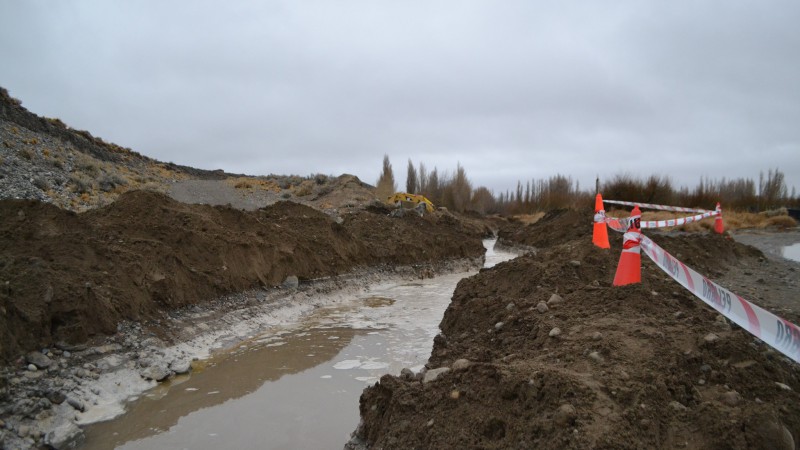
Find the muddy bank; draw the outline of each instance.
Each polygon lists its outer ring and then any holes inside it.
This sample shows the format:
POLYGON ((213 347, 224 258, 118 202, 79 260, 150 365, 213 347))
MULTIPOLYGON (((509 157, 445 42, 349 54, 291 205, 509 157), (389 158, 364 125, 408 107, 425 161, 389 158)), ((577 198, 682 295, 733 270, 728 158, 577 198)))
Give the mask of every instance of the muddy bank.
MULTIPOLYGON (((441 324, 442 334, 436 338, 425 377, 387 376, 363 393, 360 403, 362 422, 349 446, 357 448, 792 448, 800 435, 800 367, 728 321, 679 286, 644 257, 641 284, 618 288, 610 287, 619 256, 618 236, 612 236, 612 252, 591 246, 591 222, 582 215, 566 211, 552 214, 533 226, 516 228, 517 240, 540 248, 535 252, 489 269, 461 282, 441 324), (561 240, 542 240, 543 235, 561 240)), ((769 259, 758 250, 714 234, 682 234, 651 236, 664 248, 723 283, 747 272, 760 273, 765 285, 771 272, 782 289, 760 290, 761 298, 750 299, 765 306, 782 305, 781 315, 797 323, 796 296, 783 296, 797 288, 791 279, 797 264, 769 259)))
POLYGON ((78 214, 35 201, 0 200, 0 338, 0 357, 9 362, 29 350, 85 342, 93 335, 114 333, 120 320, 152 321, 161 319, 166 311, 200 303, 222 295, 259 287, 274 287, 288 279, 289 284, 346 273, 359 267, 422 264, 452 259, 481 257, 484 251, 479 236, 461 234, 453 217, 440 215, 392 217, 366 210, 336 219, 308 207, 284 201, 258 211, 242 211, 232 208, 182 204, 155 192, 135 191, 124 194, 110 206, 78 214))

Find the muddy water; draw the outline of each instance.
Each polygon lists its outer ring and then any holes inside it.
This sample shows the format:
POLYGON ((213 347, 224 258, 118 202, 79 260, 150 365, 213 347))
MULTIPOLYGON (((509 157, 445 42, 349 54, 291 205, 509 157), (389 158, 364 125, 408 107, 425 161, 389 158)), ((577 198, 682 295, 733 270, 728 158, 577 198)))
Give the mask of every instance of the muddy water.
MULTIPOLYGON (((398 374, 403 367, 420 370, 428 357, 442 317, 458 281, 471 273, 460 273, 412 283, 376 285, 360 297, 335 307, 321 308, 298 322, 272 328, 256 338, 213 356, 189 376, 173 379, 129 404, 127 413, 118 419, 87 427, 85 449, 215 449, 224 448, 305 449, 341 448, 359 421, 358 400, 363 389, 387 373, 398 374)), ((487 267, 512 258, 513 254, 493 251, 494 241, 485 241, 487 267)))
POLYGON ((785 258, 800 262, 800 243, 796 243, 789 246, 783 247, 782 253, 785 258))

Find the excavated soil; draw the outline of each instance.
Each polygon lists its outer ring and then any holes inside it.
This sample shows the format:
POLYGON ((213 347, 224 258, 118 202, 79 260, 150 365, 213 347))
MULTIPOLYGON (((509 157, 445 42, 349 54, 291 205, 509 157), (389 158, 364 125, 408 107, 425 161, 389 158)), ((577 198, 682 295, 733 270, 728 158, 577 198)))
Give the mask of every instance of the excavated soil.
MULTIPOLYGON (((559 210, 531 226, 511 225, 500 232, 505 242, 538 247, 538 251, 486 270, 461 282, 444 317, 427 368, 452 368, 426 384, 419 375, 384 376, 378 384, 365 390, 360 401, 362 422, 348 448, 575 448, 640 449, 647 448, 735 448, 792 449, 800 436, 800 367, 701 303, 643 256, 642 284, 621 287, 611 287, 621 247, 619 235, 611 232, 612 250, 602 250, 591 245, 591 215, 559 210)), ((759 298, 744 296, 798 324, 797 264, 765 257, 760 251, 736 242, 725 234, 650 234, 653 240, 689 265, 738 292, 747 276, 759 278, 759 298)))
POLYGON ((297 276, 300 282, 346 273, 363 266, 422 265, 460 258, 480 258, 484 251, 478 230, 466 236, 460 223, 448 214, 432 214, 423 218, 413 214, 398 218, 363 210, 336 220, 310 207, 284 201, 255 211, 243 211, 229 207, 183 204, 155 192, 134 191, 123 194, 109 206, 78 214, 33 200, 0 200, 0 312, 0 357, 8 362, 28 350, 49 347, 58 342, 80 343, 97 334, 114 333, 120 320, 155 320, 166 311, 211 300, 221 295, 262 286, 277 286, 290 276, 297 276))

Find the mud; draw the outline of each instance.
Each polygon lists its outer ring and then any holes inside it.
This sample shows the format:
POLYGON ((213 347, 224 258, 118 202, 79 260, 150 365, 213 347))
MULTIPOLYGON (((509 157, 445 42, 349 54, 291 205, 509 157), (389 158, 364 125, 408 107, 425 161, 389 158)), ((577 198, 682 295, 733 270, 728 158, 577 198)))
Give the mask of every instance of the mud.
MULTIPOLYGON (((171 310, 207 301, 221 295, 261 287, 275 287, 292 275, 301 282, 346 273, 359 267, 422 264, 451 259, 481 257, 484 251, 479 235, 466 236, 454 227, 452 217, 431 215, 424 218, 414 215, 398 218, 363 211, 337 220, 314 209, 285 201, 253 212, 224 207, 182 204, 155 192, 136 191, 123 194, 116 203, 78 215, 37 201, 0 200, 0 347, 1 358, 9 362, 28 350, 46 348, 60 342, 81 343, 96 335, 114 333, 120 320, 138 320, 150 324, 171 310)), ((162 334, 156 323, 152 331, 162 334)))
MULTIPOLYGON (((534 225, 501 229, 502 240, 537 247, 536 251, 461 281, 441 323, 427 369, 450 368, 428 383, 418 378, 386 376, 363 393, 359 403, 362 420, 348 448, 687 448, 793 448, 800 435, 800 367, 698 301, 644 257, 641 285, 610 287, 621 247, 618 234, 612 233, 612 251, 591 246, 591 215, 563 211, 550 214, 534 225)), ((750 300, 798 323, 796 263, 771 257, 728 236, 709 234, 649 234, 656 242, 694 268, 738 292, 754 276, 750 300)))

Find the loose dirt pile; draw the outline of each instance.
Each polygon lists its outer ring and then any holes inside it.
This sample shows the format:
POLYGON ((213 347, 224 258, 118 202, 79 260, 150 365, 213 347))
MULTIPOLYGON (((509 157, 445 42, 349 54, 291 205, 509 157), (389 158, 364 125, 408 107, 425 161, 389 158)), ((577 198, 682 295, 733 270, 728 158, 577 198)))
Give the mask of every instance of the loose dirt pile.
POLYGON ((478 235, 463 235, 448 216, 436 215, 395 218, 363 211, 337 220, 312 208, 285 201, 251 212, 231 208, 182 204, 155 192, 135 191, 124 194, 109 206, 78 214, 41 202, 25 200, 0 200, 0 321, 0 356, 7 362, 29 349, 48 347, 59 341, 82 342, 97 333, 113 333, 121 319, 140 320, 156 318, 165 311, 211 300, 217 296, 261 286, 273 287, 295 276, 300 282, 347 272, 359 267, 399 264, 432 264, 448 259, 482 257, 484 250, 478 235))
MULTIPOLYGON (((351 448, 737 448, 790 449, 800 436, 800 368, 696 299, 643 256, 642 284, 623 287, 610 287, 619 256, 619 236, 612 232, 612 251, 591 246, 591 216, 565 211, 550 214, 536 224, 500 233, 504 239, 540 247, 538 251, 482 272, 460 283, 441 324, 442 334, 436 338, 424 382, 421 375, 386 376, 362 395, 360 408, 363 421, 350 444, 351 448)), ((786 279, 798 265, 767 260, 759 251, 720 235, 684 235, 652 236, 663 247, 697 269, 710 269, 733 279, 745 272, 777 272, 773 280, 784 280, 784 294, 798 288, 786 279)), ((759 304, 785 306, 781 315, 798 323, 797 307, 777 293, 759 304)))

